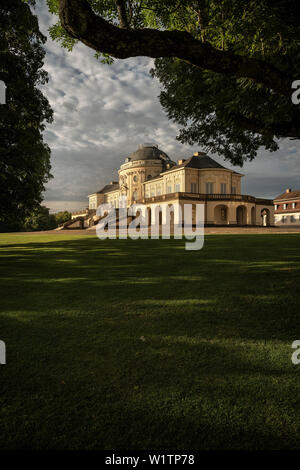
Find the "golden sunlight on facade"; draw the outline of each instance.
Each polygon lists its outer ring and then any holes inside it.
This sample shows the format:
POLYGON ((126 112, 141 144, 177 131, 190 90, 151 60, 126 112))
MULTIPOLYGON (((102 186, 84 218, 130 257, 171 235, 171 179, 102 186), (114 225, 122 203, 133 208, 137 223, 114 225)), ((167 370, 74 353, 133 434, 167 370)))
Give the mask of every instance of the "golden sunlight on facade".
POLYGON ((273 201, 242 194, 241 185, 242 174, 224 167, 215 161, 204 152, 197 152, 189 158, 180 160, 176 163, 170 159, 168 155, 153 144, 143 144, 124 161, 119 170, 119 181, 113 181, 103 187, 100 191, 89 195, 89 207, 84 214, 74 213, 73 218, 84 215, 84 228, 90 227, 97 221, 96 212, 97 207, 103 203, 111 203, 114 207, 118 208, 120 197, 126 196, 129 206, 135 203, 144 205, 151 210, 161 205, 177 205, 192 204, 194 209, 197 204, 205 204, 205 225, 222 225, 265 226, 274 224, 274 210, 273 201))

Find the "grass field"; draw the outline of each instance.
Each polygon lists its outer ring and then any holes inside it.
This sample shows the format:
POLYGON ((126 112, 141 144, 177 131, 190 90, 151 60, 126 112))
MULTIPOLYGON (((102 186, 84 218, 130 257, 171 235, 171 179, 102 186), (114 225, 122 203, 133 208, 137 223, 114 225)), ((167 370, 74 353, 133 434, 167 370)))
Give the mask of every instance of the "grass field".
POLYGON ((228 235, 206 236, 203 251, 184 251, 184 241, 117 240, 101 241, 91 236, 59 235, 1 235, 1 290, 0 339, 6 342, 8 364, 0 366, 0 449, 138 449, 249 449, 300 448, 300 367, 291 363, 291 343, 300 337, 300 235, 228 235))

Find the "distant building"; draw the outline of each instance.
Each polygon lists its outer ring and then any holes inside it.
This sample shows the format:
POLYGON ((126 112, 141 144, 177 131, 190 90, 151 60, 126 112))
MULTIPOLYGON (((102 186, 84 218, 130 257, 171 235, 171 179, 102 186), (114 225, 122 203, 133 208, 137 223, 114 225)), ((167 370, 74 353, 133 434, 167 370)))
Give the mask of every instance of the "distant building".
POLYGON ((181 204, 182 210, 185 203, 193 204, 193 208, 198 204, 205 204, 205 225, 233 225, 265 226, 274 224, 274 206, 272 200, 259 198, 241 194, 241 179, 243 175, 235 171, 225 168, 203 152, 197 152, 192 156, 186 159, 181 159, 176 163, 170 159, 168 155, 153 144, 144 144, 126 158, 119 170, 119 181, 112 181, 97 192, 89 195, 89 212, 91 219, 86 225, 96 220, 95 213, 98 206, 103 203, 110 203, 117 208, 120 196, 126 196, 129 206, 135 203, 143 204, 149 209, 159 206, 175 204, 181 204))
POLYGON ((276 225, 286 225, 293 226, 300 225, 300 190, 291 190, 289 187, 285 192, 274 199, 274 203, 275 213, 274 211, 276 225))

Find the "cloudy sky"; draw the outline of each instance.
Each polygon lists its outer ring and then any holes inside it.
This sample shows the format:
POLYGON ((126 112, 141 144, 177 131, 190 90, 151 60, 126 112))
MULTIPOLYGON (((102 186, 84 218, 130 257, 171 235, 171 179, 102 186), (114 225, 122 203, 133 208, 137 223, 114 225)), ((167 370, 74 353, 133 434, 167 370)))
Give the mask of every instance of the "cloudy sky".
MULTIPOLYGON (((53 15, 49 14, 44 0, 37 0, 36 11, 42 32, 49 37, 46 46, 45 68, 49 74, 49 84, 42 88, 54 111, 54 123, 48 126, 44 136, 52 151, 52 173, 54 177, 47 185, 44 202, 52 211, 81 209, 87 206, 87 195, 99 190, 105 183, 118 178, 118 170, 124 159, 143 142, 154 142, 174 160, 183 157, 189 158, 194 151, 201 150, 197 147, 185 146, 175 140, 178 130, 177 126, 168 120, 158 101, 160 88, 158 82, 150 77, 149 71, 152 65, 152 59, 142 57, 116 61, 112 66, 105 65, 95 59, 93 51, 80 44, 70 53, 63 49, 48 36, 48 27, 57 20, 53 15)), ((281 193, 288 187, 300 190, 300 144, 296 141, 284 140, 278 152, 272 153, 262 150, 255 161, 246 163, 242 169, 235 166, 235 170, 244 173, 242 193, 263 197, 272 198, 281 193)), ((216 155, 210 155, 227 168, 233 168, 216 155)))

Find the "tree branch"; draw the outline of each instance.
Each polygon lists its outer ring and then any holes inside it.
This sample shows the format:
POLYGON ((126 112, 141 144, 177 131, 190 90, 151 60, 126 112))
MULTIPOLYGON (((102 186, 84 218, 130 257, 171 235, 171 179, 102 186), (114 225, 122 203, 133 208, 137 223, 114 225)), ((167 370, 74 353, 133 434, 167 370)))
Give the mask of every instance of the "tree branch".
POLYGON ((288 76, 267 62, 245 56, 234 54, 228 51, 222 51, 213 47, 208 43, 204 43, 196 39, 187 32, 175 30, 171 31, 162 31, 154 29, 128 29, 117 27, 95 14, 87 0, 59 0, 60 6, 60 17, 61 23, 66 32, 72 37, 79 40, 91 48, 114 57, 123 59, 138 56, 146 56, 155 58, 162 57, 177 57, 188 62, 197 67, 210 70, 239 78, 244 77, 264 85, 269 88, 287 96, 291 95, 291 83, 292 77, 288 76))
POLYGON ((278 138, 291 138, 300 139, 300 122, 297 115, 295 115, 292 121, 281 121, 275 122, 271 124, 267 124, 257 119, 251 119, 244 116, 240 114, 235 114, 235 117, 240 127, 258 134, 265 133, 263 132, 268 131, 273 134, 278 138))
POLYGON ((120 26, 120 28, 128 29, 129 27, 129 25, 127 17, 126 8, 124 0, 116 0, 116 3, 119 20, 120 26))

